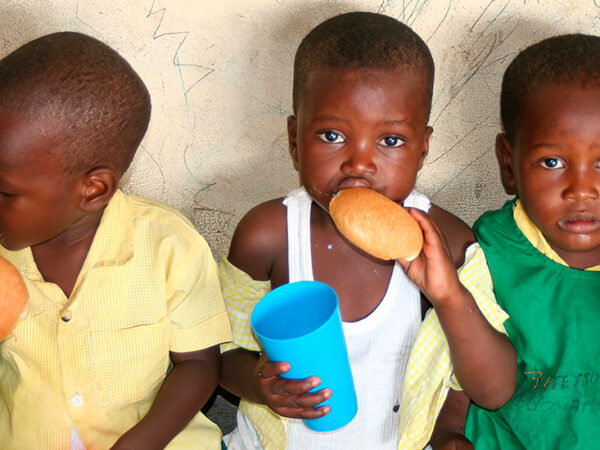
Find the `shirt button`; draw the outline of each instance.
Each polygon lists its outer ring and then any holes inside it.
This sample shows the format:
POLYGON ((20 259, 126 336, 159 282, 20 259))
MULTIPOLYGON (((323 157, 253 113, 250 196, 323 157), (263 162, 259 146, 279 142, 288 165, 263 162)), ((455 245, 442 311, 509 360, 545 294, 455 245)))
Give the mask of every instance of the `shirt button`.
POLYGON ((82 395, 76 394, 71 398, 71 402, 74 406, 78 407, 82 405, 83 401, 82 395))
POLYGON ((70 310, 68 310, 62 315, 61 320, 64 322, 68 322, 71 320, 72 316, 72 314, 70 310))

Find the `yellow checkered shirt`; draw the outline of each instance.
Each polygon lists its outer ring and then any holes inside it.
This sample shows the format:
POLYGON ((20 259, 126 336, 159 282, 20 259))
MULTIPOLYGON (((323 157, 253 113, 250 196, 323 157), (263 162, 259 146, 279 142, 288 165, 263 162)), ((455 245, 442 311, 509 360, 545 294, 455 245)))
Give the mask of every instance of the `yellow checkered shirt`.
MULTIPOLYGON (((438 414, 445 400, 449 388, 461 389, 453 375, 448 345, 434 310, 430 309, 419 331, 408 365, 401 404, 400 442, 399 449, 423 449, 429 441, 438 414)), ((473 244, 467 251, 464 265, 459 271, 459 279, 471 293, 483 314, 494 328, 506 334, 503 323, 509 316, 497 305, 493 291, 493 284, 484 253, 479 244, 473 244)), ((561 264, 567 265, 547 242, 541 232, 529 218, 523 208, 521 202, 517 200, 513 212, 516 224, 528 240, 543 254, 550 259, 561 264)), ((600 270, 599 265, 586 270, 600 270)))
MULTIPOLYGON (((219 266, 219 275, 225 302, 229 316, 234 342, 221 345, 221 351, 223 352, 240 347, 251 351, 260 351, 261 348, 252 331, 250 320, 251 314, 255 306, 262 297, 272 289, 270 281, 255 281, 247 274, 231 264, 227 259, 223 258, 219 266)), ((287 419, 277 414, 266 406, 253 403, 242 399, 239 406, 240 411, 251 421, 265 450, 285 449, 285 442, 287 419)))
MULTIPOLYGON (((48 450, 69 450, 73 425, 84 444, 93 449, 106 449, 147 413, 170 367, 169 352, 189 352, 217 345, 232 339, 218 280, 217 268, 208 245, 184 217, 172 209, 153 202, 132 197, 117 191, 104 212, 101 222, 70 298, 55 284, 43 281, 29 248, 12 253, 0 248, 0 254, 12 262, 23 275, 30 295, 27 316, 17 324, 13 334, 0 343, 0 449, 5 450, 43 449, 48 450)), ((211 449, 220 448, 221 431, 200 412, 167 448, 172 449, 202 448, 211 449)))

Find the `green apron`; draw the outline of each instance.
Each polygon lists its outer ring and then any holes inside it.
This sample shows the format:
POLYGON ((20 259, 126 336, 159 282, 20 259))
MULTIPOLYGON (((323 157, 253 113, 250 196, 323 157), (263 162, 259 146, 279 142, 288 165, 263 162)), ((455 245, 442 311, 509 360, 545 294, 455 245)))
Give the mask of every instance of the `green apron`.
POLYGON ((575 270, 554 262, 535 249, 518 228, 513 219, 513 200, 506 203, 501 210, 486 213, 474 224, 474 231, 485 254, 492 277, 497 302, 511 317, 503 324, 518 355, 518 375, 516 393, 506 405, 493 412, 473 405, 469 410, 466 426, 466 435, 474 444, 476 449, 585 449, 600 448, 600 272, 575 270))

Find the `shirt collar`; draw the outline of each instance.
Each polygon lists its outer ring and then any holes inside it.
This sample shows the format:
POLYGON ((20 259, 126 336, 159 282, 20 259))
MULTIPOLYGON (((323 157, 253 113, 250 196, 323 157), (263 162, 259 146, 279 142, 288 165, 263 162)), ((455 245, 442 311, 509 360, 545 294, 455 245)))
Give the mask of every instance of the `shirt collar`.
MULTIPOLYGON (((134 224, 128 210, 127 196, 119 190, 117 190, 105 209, 83 267, 103 267, 124 264, 133 256, 134 242, 134 224)), ((2 248, 2 253, 6 254, 13 265, 23 274, 33 280, 41 281, 42 277, 35 263, 30 247, 14 252, 2 248)))
POLYGON ((133 217, 129 214, 128 207, 127 196, 118 189, 115 193, 105 209, 82 270, 86 268, 92 268, 121 265, 128 261, 133 256, 134 246, 134 226, 133 217))
MULTIPOLYGON (((556 252, 548 243, 540 229, 533 223, 525 211, 519 198, 515 203, 513 213, 515 222, 520 230, 534 247, 548 258, 557 263, 567 266, 568 265, 556 252)), ((600 271, 600 265, 597 265, 584 270, 595 271, 600 271)))

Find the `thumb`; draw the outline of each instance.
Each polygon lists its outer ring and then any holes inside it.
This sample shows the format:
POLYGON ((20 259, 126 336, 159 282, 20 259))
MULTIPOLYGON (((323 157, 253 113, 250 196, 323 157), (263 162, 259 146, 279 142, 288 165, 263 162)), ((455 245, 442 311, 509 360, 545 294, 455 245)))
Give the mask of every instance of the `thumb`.
POLYGON ((411 265, 414 260, 412 260, 410 261, 403 258, 399 258, 396 260, 401 267, 406 273, 408 271, 411 265))

